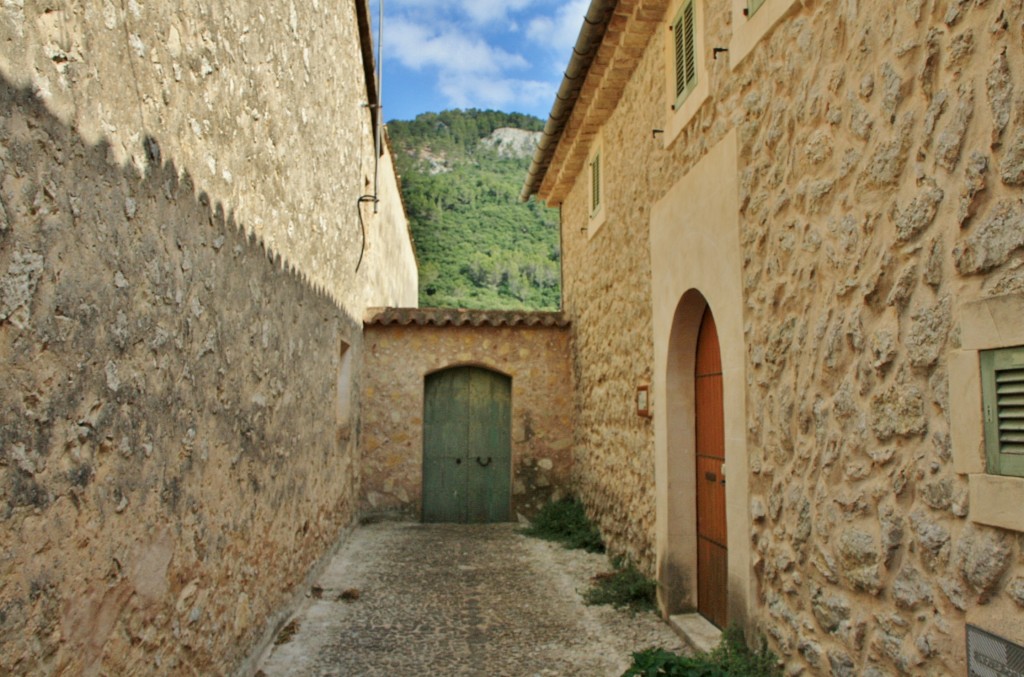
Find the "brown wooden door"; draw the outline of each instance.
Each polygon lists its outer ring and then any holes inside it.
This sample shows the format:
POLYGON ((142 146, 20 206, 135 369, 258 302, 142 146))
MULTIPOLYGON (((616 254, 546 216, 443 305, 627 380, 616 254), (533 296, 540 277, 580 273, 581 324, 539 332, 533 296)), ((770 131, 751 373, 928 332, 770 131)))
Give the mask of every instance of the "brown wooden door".
POLYGON ((722 471, 725 459, 724 423, 721 356, 716 326, 709 307, 703 316, 697 344, 695 377, 695 402, 698 558, 697 587, 698 611, 719 628, 725 628, 727 624, 727 534, 725 500, 725 478, 722 471))

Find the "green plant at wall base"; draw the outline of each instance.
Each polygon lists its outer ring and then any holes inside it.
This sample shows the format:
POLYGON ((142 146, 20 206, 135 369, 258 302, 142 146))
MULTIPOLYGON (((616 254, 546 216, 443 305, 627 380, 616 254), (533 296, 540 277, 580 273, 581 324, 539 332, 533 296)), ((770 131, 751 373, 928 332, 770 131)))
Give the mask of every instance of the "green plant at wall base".
POLYGON ((618 566, 616 571, 595 577, 593 586, 584 593, 584 602, 592 605, 609 604, 617 608, 627 608, 635 612, 656 610, 656 602, 657 582, 645 576, 630 563, 624 566, 618 566))
POLYGON ((781 677, 782 673, 777 657, 763 643, 760 650, 754 651, 747 646, 742 629, 732 626, 724 632, 721 642, 713 651, 689 656, 680 655, 658 648, 652 648, 633 654, 633 663, 621 677, 781 677))
POLYGON ((600 534, 596 527, 589 519, 581 502, 572 497, 546 504, 534 518, 530 526, 522 530, 523 534, 560 543, 570 549, 583 549, 589 552, 604 553, 605 547, 600 534))

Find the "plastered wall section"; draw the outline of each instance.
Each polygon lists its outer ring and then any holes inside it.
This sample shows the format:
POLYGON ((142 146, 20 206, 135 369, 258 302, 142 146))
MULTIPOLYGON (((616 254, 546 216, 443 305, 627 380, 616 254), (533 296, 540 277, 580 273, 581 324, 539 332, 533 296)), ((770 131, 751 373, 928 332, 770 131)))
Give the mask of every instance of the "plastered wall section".
POLYGON ((364 204, 367 256, 357 274, 361 227, 356 204, 367 188, 374 151, 353 4, 71 3, 6 3, 0 10, 0 316, 0 673, 9 674, 229 674, 273 625, 307 572, 353 521, 357 511, 356 416, 340 417, 339 395, 359 398, 358 376, 342 368, 342 345, 360 353, 362 308, 370 301, 416 299, 415 273, 395 198, 377 216, 364 204))
MULTIPOLYGON (((974 315, 961 309, 991 299, 1019 299, 1024 292, 1024 54, 1024 15, 1018 2, 920 3, 807 3, 793 7, 736 65, 708 53, 712 45, 729 45, 736 18, 729 8, 705 2, 705 62, 711 82, 708 98, 668 147, 652 138, 652 130, 667 128, 664 98, 664 30, 654 33, 614 112, 603 127, 606 220, 595 237, 586 239, 586 177, 580 176, 562 204, 566 307, 573 323, 577 413, 576 468, 581 490, 616 550, 648 554, 654 569, 656 491, 653 429, 639 430, 622 400, 653 365, 651 299, 648 232, 652 205, 671 193, 729 133, 736 134, 747 453, 746 482, 749 521, 728 524, 749 538, 750 627, 761 629, 792 672, 841 674, 964 673, 964 625, 969 621, 1019 642, 1024 600, 1024 562, 1018 530, 993 522, 990 496, 975 511, 970 486, 979 482, 980 438, 969 435, 965 462, 954 456, 953 438, 962 434, 962 416, 976 422, 981 415, 960 388, 975 387, 970 375, 953 380, 955 364, 979 349, 962 344, 974 315)), ((655 417, 673 415, 655 398, 655 417)), ((680 232, 679 250, 694 246, 680 232)))
POLYGON ((358 263, 361 274, 365 269, 363 307, 401 307, 410 308, 418 306, 418 264, 391 154, 385 135, 381 141, 382 151, 376 170, 376 191, 364 182, 365 195, 376 195, 376 207, 361 208, 362 215, 360 244, 364 260, 358 263))
POLYGON ((722 366, 724 432, 726 513, 728 558, 729 618, 732 623, 743 623, 752 595, 747 531, 741 527, 749 522, 746 471, 748 467, 745 358, 741 284, 742 261, 738 225, 738 181, 735 134, 728 134, 701 159, 697 166, 673 187, 652 209, 651 248, 655 349, 654 396, 661 404, 655 426, 655 441, 658 569, 665 606, 673 612, 694 607, 698 601, 695 586, 697 572, 697 487, 694 407, 694 379, 696 343, 705 308, 710 309, 716 323, 722 366), (688 245, 680 251, 675 245, 683 240, 688 245))
POLYGON ((572 381, 568 358, 569 332, 565 327, 506 327, 369 325, 365 331, 366 348, 360 381, 364 390, 362 404, 360 512, 367 517, 394 514, 420 518, 422 506, 423 427, 425 378, 430 373, 456 366, 478 366, 512 377, 511 417, 512 491, 512 515, 532 516, 544 504, 572 493, 572 381))

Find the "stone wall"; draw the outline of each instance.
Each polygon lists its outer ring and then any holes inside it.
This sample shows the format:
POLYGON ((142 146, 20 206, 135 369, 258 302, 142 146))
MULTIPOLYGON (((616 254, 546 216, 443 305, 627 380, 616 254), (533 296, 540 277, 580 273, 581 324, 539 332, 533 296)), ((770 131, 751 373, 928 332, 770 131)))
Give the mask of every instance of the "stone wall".
POLYGON ((566 310, 573 323, 577 413, 576 466, 583 493, 615 550, 639 554, 652 567, 655 483, 651 433, 629 418, 628 395, 652 367, 647 236, 650 208, 733 130, 737 134, 746 357, 750 504, 742 521, 729 526, 751 534, 754 590, 749 613, 796 675, 803 670, 833 674, 963 673, 965 621, 969 620, 1019 641, 1024 557, 1018 533, 983 526, 970 519, 967 476, 956 473, 951 456, 949 354, 960 346, 960 306, 980 298, 1024 294, 1024 212, 1022 162, 1024 155, 1024 9, 1020 2, 794 3, 791 12, 733 69, 724 54, 712 60, 711 48, 730 44, 734 15, 727 3, 704 3, 704 57, 711 82, 709 98, 672 144, 648 140, 653 129, 666 129, 664 31, 654 31, 617 106, 601 130, 606 222, 588 239, 587 176, 581 175, 563 203, 566 310))
POLYGON ((13 86, 30 88, 54 115, 91 144, 106 141, 112 162, 134 165, 140 173, 150 163, 145 137, 154 137, 164 158, 185 174, 286 263, 300 270, 312 287, 325 289, 351 316, 359 318, 367 305, 415 305, 408 290, 414 258, 386 152, 380 177, 380 214, 364 203, 362 228, 358 220, 357 198, 374 192, 374 142, 356 8, 364 2, 260 3, 200 2, 157 3, 66 0, 47 4, 12 2, 0 9, 0 36, 7 47, 0 54, 0 71, 13 86), (399 281, 387 295, 367 283, 370 260, 376 249, 396 257, 391 264, 376 263, 399 281))
POLYGON ((540 506, 571 493, 572 453, 572 411, 568 329, 557 315, 548 313, 518 314, 506 312, 475 311, 391 310, 370 316, 365 329, 366 349, 360 377, 363 389, 360 510, 366 517, 391 513, 419 518, 422 506, 423 422, 425 376, 455 366, 480 366, 512 377, 512 422, 511 443, 512 465, 512 515, 532 516, 540 506))
POLYGON ((622 203, 627 168, 615 156, 619 147, 609 144, 604 155, 606 223, 591 239, 582 225, 589 221, 587 182, 580 183, 562 206, 562 231, 564 311, 573 320, 572 357, 576 427, 574 446, 575 481, 590 515, 599 526, 610 551, 626 556, 653 573, 655 513, 654 476, 654 445, 652 419, 636 415, 635 387, 652 383, 652 356, 650 262, 647 254, 649 205, 640 201, 622 203))
POLYGON ((362 349, 360 318, 366 303, 415 303, 416 285, 413 257, 392 176, 384 174, 381 216, 362 207, 368 252, 357 274, 362 232, 356 198, 372 190, 373 144, 355 6, 213 3, 15 3, 0 8, 0 349, 4 370, 0 401, 0 670, 6 674, 226 674, 258 643, 315 562, 334 544, 356 515, 355 421, 338 418, 340 393, 358 400, 358 379, 346 380, 341 345, 357 356, 362 349))

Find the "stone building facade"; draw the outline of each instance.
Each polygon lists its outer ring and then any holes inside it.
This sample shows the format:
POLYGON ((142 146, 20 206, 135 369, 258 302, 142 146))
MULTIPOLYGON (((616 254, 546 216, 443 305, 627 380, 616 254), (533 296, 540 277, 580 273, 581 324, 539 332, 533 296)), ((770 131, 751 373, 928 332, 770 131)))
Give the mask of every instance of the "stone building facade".
POLYGON ((422 516, 423 490, 425 384, 429 376, 454 367, 471 366, 502 374, 511 379, 510 518, 531 517, 546 503, 566 496, 572 477, 573 416, 568 324, 559 313, 418 309, 371 309, 365 322, 365 355, 361 378, 363 405, 360 460, 362 493, 360 507, 363 516, 404 515, 418 519, 422 516))
POLYGON ((978 358, 982 351, 1024 345, 1024 8, 1016 0, 873 2, 594 0, 525 189, 563 210, 564 310, 572 324, 575 423, 574 480, 614 551, 631 556, 659 578, 662 609, 672 615, 698 606, 695 440, 695 349, 704 311, 711 308, 721 344, 727 577, 722 584, 730 621, 767 637, 792 674, 964 674, 967 623, 1024 644, 1024 479, 993 474, 985 465, 978 358), (681 97, 676 97, 677 18, 693 21, 693 62, 681 97), (650 384, 654 416, 637 416, 635 393, 650 384))
POLYGON ((0 672, 7 674, 228 674, 270 632, 308 572, 355 520, 358 500, 357 442, 363 314, 367 306, 416 304, 416 264, 388 152, 375 161, 372 63, 366 5, 358 2, 6 2, 0 9, 0 445, 0 672), (376 190, 380 202, 358 201, 376 190))

